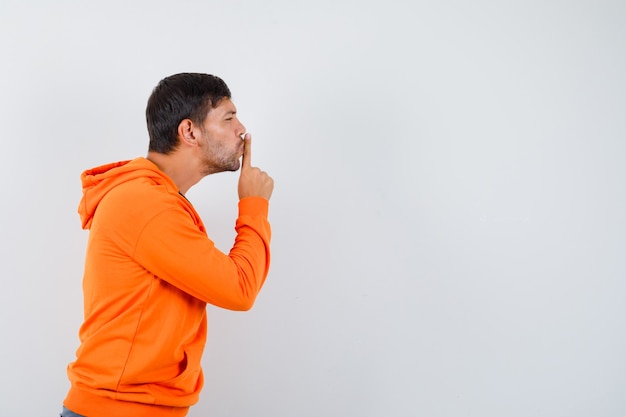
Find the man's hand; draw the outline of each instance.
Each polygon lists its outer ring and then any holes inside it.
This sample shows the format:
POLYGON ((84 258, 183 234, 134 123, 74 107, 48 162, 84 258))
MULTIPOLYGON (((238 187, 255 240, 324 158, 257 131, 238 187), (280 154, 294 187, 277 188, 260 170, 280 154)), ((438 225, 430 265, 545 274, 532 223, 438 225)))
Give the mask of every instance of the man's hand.
POLYGON ((247 132, 244 137, 244 150, 242 160, 239 182, 238 187, 239 199, 256 196, 264 198, 268 200, 270 199, 274 186, 274 181, 268 174, 258 168, 251 166, 251 135, 247 132))

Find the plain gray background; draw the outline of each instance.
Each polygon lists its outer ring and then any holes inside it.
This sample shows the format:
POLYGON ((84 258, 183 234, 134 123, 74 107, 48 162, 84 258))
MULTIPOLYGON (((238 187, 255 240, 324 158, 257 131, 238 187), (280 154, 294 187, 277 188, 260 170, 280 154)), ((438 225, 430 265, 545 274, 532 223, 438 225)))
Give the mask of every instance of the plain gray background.
MULTIPOLYGON (((154 85, 165 76, 184 71, 215 73, 231 86, 241 119, 253 135, 253 161, 276 179, 270 217, 273 227, 273 262, 267 284, 250 313, 235 313, 209 307, 209 338, 203 362, 207 385, 189 416, 433 416, 527 417, 626 416, 626 184, 626 7, 624 1, 313 1, 30 1, 4 0, 0 8, 0 100, 2 203, 0 394, 3 414, 14 416, 56 416, 69 386, 64 368, 74 357, 82 314, 81 275, 87 232, 81 230, 76 208, 81 195, 79 175, 85 168, 146 154, 145 103, 154 85)), ((234 237, 237 174, 229 173, 206 178, 188 193, 219 248, 228 250, 234 237)))

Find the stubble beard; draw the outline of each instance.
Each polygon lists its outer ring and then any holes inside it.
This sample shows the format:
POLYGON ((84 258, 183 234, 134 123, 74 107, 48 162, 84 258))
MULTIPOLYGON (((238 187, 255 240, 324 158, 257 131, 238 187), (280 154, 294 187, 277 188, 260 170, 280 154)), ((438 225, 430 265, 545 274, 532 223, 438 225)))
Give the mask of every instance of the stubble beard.
POLYGON ((221 172, 233 172, 238 171, 240 167, 240 163, 239 158, 236 154, 228 158, 224 157, 220 158, 217 158, 216 155, 207 155, 204 165, 204 174, 208 175, 221 172))
POLYGON ((205 134, 206 141, 204 143, 204 174, 207 175, 222 172, 232 171, 231 172, 239 170, 240 166, 240 161, 239 150, 231 151, 224 146, 216 145, 209 136, 205 134))

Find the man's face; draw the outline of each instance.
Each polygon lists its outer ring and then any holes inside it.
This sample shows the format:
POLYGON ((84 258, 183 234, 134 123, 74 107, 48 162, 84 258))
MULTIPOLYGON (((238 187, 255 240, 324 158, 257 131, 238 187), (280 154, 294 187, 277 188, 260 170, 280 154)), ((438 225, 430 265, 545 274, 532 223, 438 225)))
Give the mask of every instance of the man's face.
POLYGON ((246 130, 242 123, 238 120, 236 113, 236 107, 229 98, 223 98, 217 107, 211 109, 200 129, 201 133, 199 142, 201 155, 205 168, 205 175, 219 172, 228 171, 235 171, 239 169, 240 165, 239 159, 243 153, 243 142, 240 136, 246 132, 246 130))

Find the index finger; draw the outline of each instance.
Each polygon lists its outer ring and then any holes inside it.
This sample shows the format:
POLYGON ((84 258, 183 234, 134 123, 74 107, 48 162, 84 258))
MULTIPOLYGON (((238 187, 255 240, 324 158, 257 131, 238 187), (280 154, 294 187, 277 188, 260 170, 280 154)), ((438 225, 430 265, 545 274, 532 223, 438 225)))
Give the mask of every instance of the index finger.
POLYGON ((247 167, 245 168, 251 167, 251 137, 250 133, 246 133, 244 136, 244 148, 242 160, 242 167, 247 167))

